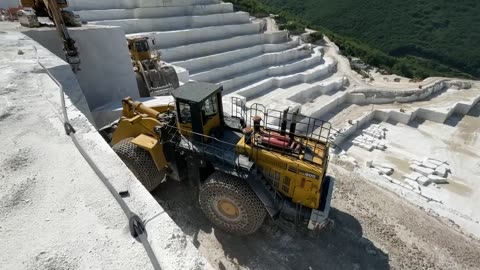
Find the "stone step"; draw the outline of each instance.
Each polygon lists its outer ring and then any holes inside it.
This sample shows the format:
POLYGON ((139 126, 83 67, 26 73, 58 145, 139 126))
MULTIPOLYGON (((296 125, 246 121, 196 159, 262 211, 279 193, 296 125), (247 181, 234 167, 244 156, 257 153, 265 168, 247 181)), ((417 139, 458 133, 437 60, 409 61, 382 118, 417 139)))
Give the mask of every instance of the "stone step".
POLYGON ((278 66, 271 66, 267 68, 263 68, 256 70, 250 70, 246 73, 233 74, 229 77, 224 79, 221 81, 213 81, 223 85, 225 93, 227 94, 246 86, 250 85, 254 82, 256 82, 273 77, 285 76, 295 74, 310 69, 325 62, 321 54, 314 54, 309 57, 301 60, 286 64, 278 66))
POLYGON ((166 31, 182 30, 196 28, 201 28, 215 26, 246 24, 250 22, 248 13, 244 12, 234 12, 236 13, 215 14, 200 16, 186 16, 162 18, 136 19, 95 21, 89 23, 89 24, 116 26, 122 27, 126 34, 138 33, 145 32, 166 31))
POLYGON ((252 35, 261 33, 262 27, 260 23, 247 23, 245 24, 215 26, 200 28, 188 29, 172 31, 142 32, 144 33, 127 34, 127 37, 146 36, 156 40, 156 49, 164 48, 170 48, 182 46, 187 46, 198 43, 225 39, 240 36, 252 35))
POLYGON ((85 10, 97 10, 120 9, 132 9, 139 8, 162 7, 181 6, 204 5, 208 5, 220 3, 220 1, 214 0, 69 0, 69 9, 74 11, 85 10))
POLYGON ((243 87, 234 91, 238 95, 246 97, 248 99, 252 99, 269 93, 273 91, 278 88, 282 88, 294 85, 302 82, 306 82, 325 77, 332 73, 336 65, 335 61, 329 57, 323 59, 323 63, 320 63, 312 67, 308 66, 300 70, 296 70, 295 74, 288 74, 281 76, 275 76, 267 77, 263 79, 258 81, 254 81, 249 85, 243 87))
POLYGON ((326 80, 311 84, 306 84, 300 85, 293 89, 289 89, 288 93, 295 93, 287 97, 289 100, 303 104, 308 103, 313 103, 319 97, 328 95, 333 92, 334 93, 339 90, 343 88, 346 82, 344 78, 340 76, 336 76, 327 80, 326 80))
MULTIPOLYGON (((342 88, 344 82, 343 78, 339 76, 335 76, 322 81, 311 84, 312 83, 303 83, 295 84, 289 87, 272 89, 273 91, 259 97, 249 100, 248 103, 272 104, 274 105, 278 103, 282 104, 286 102, 291 103, 299 104, 302 106, 307 103, 313 102, 321 96, 331 92, 335 92, 342 88), (319 94, 318 96, 312 96, 312 93, 319 94), (301 95, 303 98, 299 98, 301 95)), ((331 97, 330 95, 325 97, 331 97)), ((270 104, 269 107, 273 107, 270 104)))
POLYGON ((338 108, 344 104, 347 100, 348 92, 335 92, 333 95, 323 95, 318 97, 312 102, 304 104, 302 108, 302 114, 308 116, 327 120, 330 118, 325 116, 334 109, 338 108))
POLYGON ((176 65, 181 66, 189 70, 191 74, 195 74, 205 72, 209 70, 227 66, 238 62, 244 61, 247 59, 251 59, 263 55, 270 53, 283 51, 291 49, 297 46, 299 44, 295 42, 287 42, 289 43, 275 44, 267 44, 259 45, 242 49, 234 50, 209 56, 202 57, 180 62, 173 62, 172 64, 176 65))
POLYGON ((303 47, 297 47, 289 50, 279 52, 262 54, 256 57, 222 67, 191 75, 191 79, 200 81, 213 82, 219 82, 224 80, 241 76, 254 70, 263 70, 277 66, 284 66, 289 63, 300 61, 310 56, 312 51, 303 49, 303 47))
POLYGON ((218 3, 220 4, 200 5, 181 6, 161 7, 138 8, 128 9, 116 9, 94 10, 83 10, 75 11, 75 13, 79 15, 83 21, 94 21, 117 20, 135 19, 156 18, 176 17, 183 16, 193 16, 228 13, 233 13, 233 5, 230 3, 218 3))
POLYGON ((200 58, 208 57, 239 50, 240 49, 250 49, 255 50, 254 46, 263 45, 267 45, 264 51, 269 52, 276 51, 274 46, 282 46, 287 47, 292 46, 293 43, 298 44, 298 41, 287 42, 287 33, 282 31, 279 32, 255 34, 246 36, 238 36, 226 39, 209 41, 171 48, 163 49, 161 43, 159 44, 162 55, 162 58, 169 62, 188 65, 192 62, 203 59, 200 58), (273 47, 272 49, 267 46, 273 47))

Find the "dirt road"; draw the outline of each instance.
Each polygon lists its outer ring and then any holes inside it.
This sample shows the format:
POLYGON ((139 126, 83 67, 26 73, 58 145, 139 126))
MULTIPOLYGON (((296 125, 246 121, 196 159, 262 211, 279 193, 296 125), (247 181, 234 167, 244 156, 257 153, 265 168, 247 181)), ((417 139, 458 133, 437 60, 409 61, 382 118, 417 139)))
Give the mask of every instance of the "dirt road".
POLYGON ((351 172, 352 168, 345 168, 332 164, 331 171, 337 178, 336 186, 331 217, 335 223, 316 237, 294 232, 287 232, 271 224, 267 221, 261 229, 253 235, 244 237, 231 236, 213 228, 197 206, 193 195, 186 184, 167 182, 153 193, 156 198, 214 267, 218 269, 388 269, 472 269, 480 267, 480 243, 457 232, 445 224, 390 192, 375 186, 351 172))

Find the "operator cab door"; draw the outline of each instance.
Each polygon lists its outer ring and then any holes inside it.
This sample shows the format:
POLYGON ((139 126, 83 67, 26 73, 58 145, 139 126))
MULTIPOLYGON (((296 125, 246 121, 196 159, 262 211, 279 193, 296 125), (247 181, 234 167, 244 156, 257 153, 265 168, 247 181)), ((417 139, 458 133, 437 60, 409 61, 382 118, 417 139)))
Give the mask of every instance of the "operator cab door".
POLYGON ((220 112, 221 104, 218 103, 221 102, 221 94, 217 93, 211 96, 204 101, 202 105, 202 109, 201 112, 202 116, 203 134, 206 135, 211 136, 213 130, 221 126, 221 116, 220 112))
POLYGON ((203 138, 203 136, 210 136, 214 130, 214 129, 223 127, 224 123, 223 119, 222 98, 221 94, 223 87, 215 84, 202 82, 189 82, 172 91, 172 95, 175 99, 176 103, 178 121, 177 122, 181 133, 185 136, 193 136, 193 141, 205 141, 209 138, 203 138))
MULTIPOLYGON (((195 102, 183 100, 177 100, 178 126, 181 133, 185 136, 190 136, 194 133, 210 136, 214 129, 222 126, 222 120, 223 116, 222 112, 221 95, 219 92, 213 94, 200 102, 195 102)), ((195 140, 202 141, 201 136, 194 136, 195 140)))
POLYGON ((178 114, 178 129, 179 127, 181 133, 185 136, 191 136, 191 132, 193 131, 192 123, 193 121, 192 108, 193 106, 189 103, 185 101, 179 101, 177 102, 178 114))

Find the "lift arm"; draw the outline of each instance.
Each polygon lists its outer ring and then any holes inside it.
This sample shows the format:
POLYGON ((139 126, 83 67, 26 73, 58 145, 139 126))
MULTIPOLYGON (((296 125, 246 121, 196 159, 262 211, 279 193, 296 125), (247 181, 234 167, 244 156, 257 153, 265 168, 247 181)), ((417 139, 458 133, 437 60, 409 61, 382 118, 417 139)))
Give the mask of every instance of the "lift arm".
POLYGON ((75 45, 75 41, 70 35, 67 28, 64 20, 61 13, 61 9, 58 4, 56 0, 43 0, 45 6, 52 18, 56 27, 58 33, 62 39, 64 44, 64 49, 66 60, 71 66, 74 73, 80 70, 80 61, 78 49, 75 45))

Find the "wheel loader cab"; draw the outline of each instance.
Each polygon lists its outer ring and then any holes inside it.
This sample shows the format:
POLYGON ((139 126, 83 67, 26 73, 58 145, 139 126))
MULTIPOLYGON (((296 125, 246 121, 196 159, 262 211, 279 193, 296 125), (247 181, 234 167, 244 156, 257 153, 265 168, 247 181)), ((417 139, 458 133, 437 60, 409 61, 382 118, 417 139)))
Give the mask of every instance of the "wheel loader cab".
POLYGON ((172 94, 175 99, 177 111, 177 118, 178 127, 184 136, 192 136, 193 132, 193 139, 201 142, 204 137, 198 134, 209 136, 216 130, 220 130, 224 126, 223 117, 222 98, 221 93, 224 87, 212 84, 197 82, 193 83, 188 83, 174 90, 172 94))
MULTIPOLYGON (((243 235, 252 233, 260 228, 267 212, 273 220, 281 218, 291 223, 306 225, 310 229, 315 229, 325 225, 329 214, 334 182, 333 177, 327 175, 330 129, 330 123, 303 116, 303 120, 297 120, 297 113, 288 116, 288 110, 283 112, 272 110, 254 103, 250 108, 234 109, 238 114, 224 116, 222 102, 222 86, 200 82, 190 82, 172 91, 176 106, 149 107, 128 98, 124 99, 122 117, 115 126, 111 141, 114 150, 148 190, 152 190, 161 184, 167 176, 172 179, 189 181, 198 189, 199 203, 202 210, 212 223, 229 232, 243 235), (307 131, 318 130, 318 135, 302 133, 303 130, 307 131), (248 127, 243 119, 251 119, 248 127), (266 123, 279 123, 278 127, 273 126, 266 123), (285 129, 290 121, 290 130, 285 129)), ((231 100, 236 106, 241 102, 231 100)))
POLYGON ((132 59, 141 61, 150 59, 150 50, 148 41, 148 37, 138 37, 134 38, 128 38, 128 47, 132 57, 132 59))

